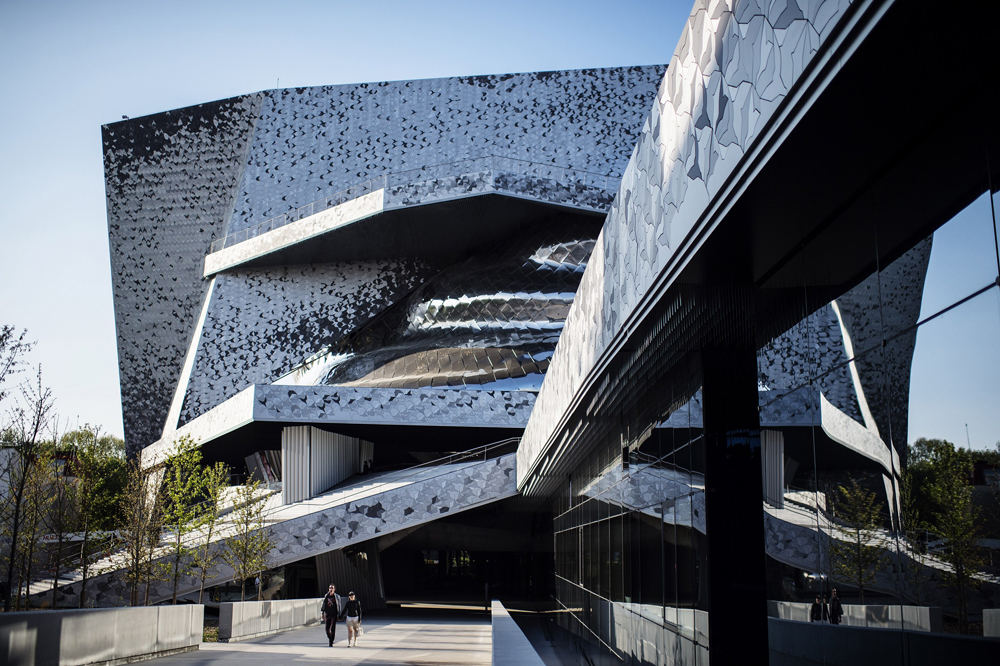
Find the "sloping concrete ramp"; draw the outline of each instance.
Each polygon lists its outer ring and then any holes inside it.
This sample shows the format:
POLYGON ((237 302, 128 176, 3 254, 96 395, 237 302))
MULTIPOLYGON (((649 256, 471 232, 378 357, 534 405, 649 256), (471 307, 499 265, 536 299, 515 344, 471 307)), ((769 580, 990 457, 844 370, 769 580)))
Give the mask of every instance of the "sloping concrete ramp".
MULTIPOLYGON (((279 495, 269 497, 266 518, 275 546, 271 553, 270 566, 275 567, 418 526, 436 519, 517 495, 515 453, 509 453, 495 458, 431 466, 360 477, 314 498, 282 506, 279 495)), ((96 606, 126 605, 129 597, 120 568, 113 556, 97 565, 105 572, 87 582, 87 602, 96 606)), ((59 605, 73 606, 79 601, 80 583, 78 579, 59 588, 59 605)), ((155 603, 172 598, 172 583, 158 581, 150 586, 149 603, 155 603)), ((206 588, 233 580, 233 570, 221 563, 206 584, 206 588)), ((35 583, 35 604, 51 600, 51 582, 35 583)), ((177 595, 196 592, 201 584, 194 577, 182 577, 177 595)), ((226 528, 213 546, 222 549, 231 530, 226 528)))

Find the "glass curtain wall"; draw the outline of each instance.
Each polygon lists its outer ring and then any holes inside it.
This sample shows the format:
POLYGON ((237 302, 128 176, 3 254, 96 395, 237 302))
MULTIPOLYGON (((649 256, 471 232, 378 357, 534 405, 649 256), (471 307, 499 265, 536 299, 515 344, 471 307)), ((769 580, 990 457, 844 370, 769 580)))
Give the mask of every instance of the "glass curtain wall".
POLYGON ((623 448, 619 442, 610 442, 597 451, 571 475, 555 502, 554 543, 556 558, 555 587, 559 625, 577 638, 574 643, 592 664, 655 664, 682 659, 684 663, 707 663, 707 596, 704 493, 704 452, 699 394, 651 431, 639 443, 623 448))
MULTIPOLYGON (((997 249, 997 199, 988 190, 1000 177, 983 169, 983 193, 907 252, 883 263, 877 224, 867 237, 854 239, 859 252, 869 252, 875 269, 863 282, 815 310, 817 297, 802 279, 802 320, 758 352, 769 616, 795 622, 837 624, 878 630, 983 635, 983 610, 1000 605, 1000 494, 997 487, 1000 453, 1000 260, 997 249)), ((892 212, 880 201, 867 202, 881 219, 891 221, 892 212)), ((802 277, 809 273, 811 248, 799 256, 802 277)))
MULTIPOLYGON (((997 198, 988 191, 1000 176, 983 169, 982 192, 931 233, 888 258, 879 249, 880 222, 869 226, 854 242, 856 251, 870 256, 871 273, 842 292, 811 279, 813 246, 802 249, 792 279, 776 291, 802 305, 788 319, 798 322, 773 339, 760 343, 757 360, 761 437, 761 481, 769 616, 806 633, 814 623, 867 628, 904 665, 909 650, 901 648, 900 631, 983 636, 983 610, 1000 606, 1000 260, 997 242, 997 198)), ((708 663, 708 589, 704 427, 700 391, 650 431, 605 442, 570 475, 554 502, 555 593, 560 626, 572 633, 591 664, 708 663)), ((894 219, 886 204, 872 199, 866 203, 887 226, 894 219)), ((836 643, 809 640, 811 650, 823 652, 836 643)), ((676 404, 661 382, 662 404, 676 404)))

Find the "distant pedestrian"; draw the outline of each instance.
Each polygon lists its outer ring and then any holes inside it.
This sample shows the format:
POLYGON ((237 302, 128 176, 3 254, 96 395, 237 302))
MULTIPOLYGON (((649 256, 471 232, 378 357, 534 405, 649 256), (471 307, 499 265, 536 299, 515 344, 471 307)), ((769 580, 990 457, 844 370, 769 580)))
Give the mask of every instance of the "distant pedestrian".
POLYGON ((843 607, 835 587, 832 591, 829 608, 830 622, 833 624, 837 625, 841 624, 842 617, 844 613, 843 607))
POLYGON ((344 606, 341 616, 346 618, 346 623, 348 634, 348 647, 356 646, 357 639, 361 632, 362 611, 360 602, 356 598, 355 592, 351 591, 348 596, 348 600, 344 606))
POLYGON ((817 596, 810 610, 810 622, 820 622, 824 619, 824 606, 826 605, 821 603, 821 598, 817 596))
POLYGON ((336 594, 336 587, 331 583, 321 605, 321 613, 329 643, 329 647, 333 647, 335 640, 336 623, 342 612, 342 597, 336 594))

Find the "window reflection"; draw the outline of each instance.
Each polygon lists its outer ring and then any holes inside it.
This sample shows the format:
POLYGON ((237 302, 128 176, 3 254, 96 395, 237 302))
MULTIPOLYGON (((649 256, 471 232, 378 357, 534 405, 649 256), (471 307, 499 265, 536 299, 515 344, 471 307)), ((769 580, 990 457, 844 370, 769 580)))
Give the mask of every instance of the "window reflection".
POLYGON ((1000 506, 984 472, 1000 454, 1000 295, 990 194, 984 194, 935 232, 831 302, 816 309, 760 350, 758 358, 763 460, 762 479, 768 572, 769 613, 773 618, 883 629, 982 635, 982 612, 1000 602, 1000 580, 992 563, 1000 563, 993 546, 1000 546, 1000 506))

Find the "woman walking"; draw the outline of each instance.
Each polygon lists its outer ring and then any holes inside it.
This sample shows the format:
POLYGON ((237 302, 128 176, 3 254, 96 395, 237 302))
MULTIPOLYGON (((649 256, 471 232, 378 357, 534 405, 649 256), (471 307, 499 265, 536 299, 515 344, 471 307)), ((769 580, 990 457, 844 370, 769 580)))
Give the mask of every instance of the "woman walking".
POLYGON ((344 606, 341 615, 341 619, 346 618, 346 625, 348 633, 348 647, 356 646, 357 639, 361 632, 362 611, 360 602, 356 598, 355 594, 352 590, 348 596, 348 600, 344 606))

